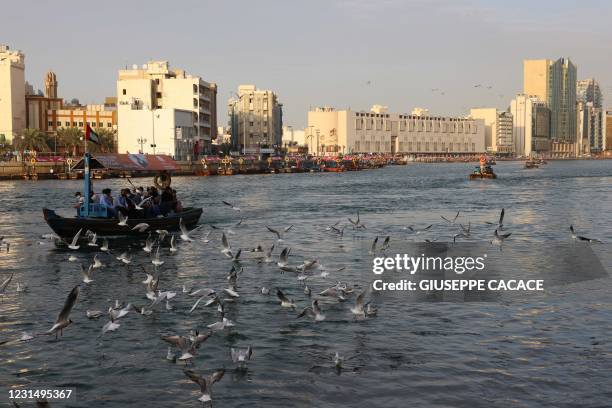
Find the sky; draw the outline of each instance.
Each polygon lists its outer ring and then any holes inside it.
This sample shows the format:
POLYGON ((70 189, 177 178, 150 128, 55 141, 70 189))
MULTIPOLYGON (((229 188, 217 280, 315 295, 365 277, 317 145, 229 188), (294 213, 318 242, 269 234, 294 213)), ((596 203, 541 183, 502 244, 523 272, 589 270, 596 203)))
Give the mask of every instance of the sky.
POLYGON ((283 104, 284 124, 298 128, 306 126, 308 108, 319 106, 367 110, 374 104, 387 105, 392 112, 409 113, 415 107, 424 107, 438 115, 466 115, 471 107, 494 107, 506 109, 514 95, 522 90, 522 59, 568 57, 578 66, 578 79, 596 77, 602 88, 605 106, 612 106, 612 1, 528 0, 501 1, 455 0, 319 0, 297 1, 281 0, 235 1, 125 1, 105 0, 101 2, 61 0, 50 2, 23 0, 4 3, 0 8, 0 41, 26 54, 26 80, 42 90, 45 71, 52 70, 58 75, 60 97, 67 99, 77 98, 83 103, 102 103, 104 96, 115 96, 117 71, 126 66, 141 65, 149 60, 167 60, 174 66, 218 85, 218 123, 225 125, 227 100, 240 84, 255 84, 258 88, 274 90, 283 104))

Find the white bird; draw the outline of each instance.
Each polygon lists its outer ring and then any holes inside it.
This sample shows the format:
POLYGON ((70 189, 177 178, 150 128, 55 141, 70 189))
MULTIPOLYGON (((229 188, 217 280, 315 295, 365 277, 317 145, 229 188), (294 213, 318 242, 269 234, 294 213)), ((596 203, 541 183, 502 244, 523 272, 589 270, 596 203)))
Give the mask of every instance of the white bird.
POLYGON ((224 317, 223 317, 221 321, 216 322, 207 326, 210 329, 214 332, 220 331, 225 329, 227 327, 233 327, 234 323, 230 320, 224 317))
POLYGON ((105 238, 101 247, 100 248, 101 251, 108 252, 109 250, 109 243, 107 239, 105 238))
POLYGON ((133 231, 144 232, 151 226, 147 223, 138 223, 131 229, 133 231))
POLYGON ((95 247, 97 247, 98 246, 97 241, 97 233, 92 232, 89 236, 89 239, 88 246, 95 247))
POLYGON ((80 266, 83 277, 82 281, 87 284, 88 284, 94 281, 93 278, 93 265, 90 265, 86 271, 84 267, 82 264, 80 266))
POLYGON ((296 318, 300 318, 306 315, 308 315, 314 319, 316 321, 321 321, 325 320, 326 317, 322 312, 319 306, 318 301, 319 300, 313 300, 311 304, 311 306, 304 308, 302 312, 296 318))
POLYGON ((86 313, 86 315, 88 319, 96 319, 100 317, 104 314, 102 311, 98 310, 87 310, 86 313))
POLYGON ((164 240, 165 238, 169 233, 167 230, 159 229, 155 231, 159 236, 159 240, 160 242, 164 240))
POLYGON ((231 360, 241 368, 245 367, 247 362, 250 361, 252 354, 252 346, 247 346, 249 347, 241 349, 239 348, 230 348, 231 360))
POLYGON ((264 295, 269 295, 270 291, 270 289, 266 287, 262 287, 261 290, 261 294, 264 295))
POLYGON ((125 264, 130 264, 131 262, 131 257, 128 256, 128 252, 123 252, 121 255, 116 258, 117 260, 121 261, 125 264))
POLYGON ((451 224, 454 224, 456 221, 460 213, 458 210, 454 218, 451 220, 443 216, 441 216, 439 217, 451 224))
POLYGON ((150 196, 141 200, 140 203, 136 204, 135 205, 135 209, 137 210, 141 210, 145 209, 141 206, 144 204, 148 201, 152 199, 154 197, 150 196))
POLYGON ((72 255, 70 255, 68 259, 69 262, 74 262, 78 260, 78 258, 76 256, 72 255))
POLYGON ((286 267, 288 264, 288 257, 291 250, 289 247, 287 247, 282 250, 280 255, 279 256, 279 260, 276 264, 280 267, 286 267))
POLYGON ((505 209, 503 207, 500 213, 500 216, 497 223, 487 221, 486 224, 491 225, 495 225, 497 224, 499 230, 503 230, 503 222, 505 213, 505 209))
POLYGON ((352 218, 347 218, 348 220, 352 225, 354 229, 366 229, 365 225, 361 222, 360 217, 359 211, 357 211, 357 215, 356 220, 350 219, 352 218))
POLYGON ((145 241, 145 246, 144 244, 143 250, 148 253, 151 253, 155 242, 155 240, 151 238, 151 237, 150 233, 149 235, 145 241))
POLYGON ((372 243, 369 251, 367 252, 371 255, 375 254, 377 250, 377 245, 379 237, 377 236, 376 236, 372 243))
POLYGON ((411 225, 404 228, 410 230, 412 233, 419 234, 422 232, 428 231, 432 226, 432 224, 431 224, 426 227, 420 229, 416 228, 411 225))
POLYGON ((225 233, 222 233, 222 247, 223 247, 221 252, 226 256, 230 258, 234 257, 233 256, 229 242, 225 233))
POLYGON ((73 250, 77 250, 81 247, 77 244, 81 234, 82 230, 82 227, 75 235, 73 238, 72 242, 68 245, 68 248, 73 250))
POLYGON ((172 252, 173 253, 178 251, 178 247, 177 249, 175 242, 175 237, 173 234, 170 241, 170 252, 172 252))
POLYGON ((293 227, 293 225, 283 228, 283 230, 281 231, 276 230, 266 225, 266 228, 271 232, 277 236, 277 239, 279 242, 284 240, 283 239, 284 234, 291 230, 293 227))
POLYGON ((160 266, 165 263, 161 260, 160 257, 159 253, 160 245, 158 245, 157 248, 155 255, 152 260, 151 262, 156 266, 160 266))
POLYGON ((30 333, 26 332, 22 332, 22 334, 19 338, 18 341, 22 342, 27 341, 28 341, 34 338, 34 335, 30 333))
POLYGON ((209 231, 202 237, 201 241, 206 244, 207 243, 211 242, 210 241, 209 237, 211 233, 211 231, 209 231))
POLYGON ((221 380, 224 374, 225 370, 221 369, 212 373, 212 374, 206 377, 203 377, 190 370, 184 371, 185 375, 194 382, 200 386, 200 390, 202 395, 198 400, 203 403, 212 402, 212 385, 217 382, 221 380))
POLYGON ((240 212, 241 210, 241 209, 233 204, 228 202, 229 201, 222 201, 224 205, 225 205, 231 208, 232 210, 240 212))
POLYGON ((511 233, 509 233, 501 235, 498 233, 498 229, 496 229, 494 233, 494 238, 491 242, 492 245, 499 245, 501 252, 504 240, 511 236, 511 233))
POLYGON ((193 239, 189 237, 189 231, 188 231, 186 226, 183 221, 182 218, 180 218, 179 223, 179 225, 181 232, 180 238, 185 241, 193 241, 193 239))
POLYGON ((12 272, 11 275, 5 280, 0 284, 0 296, 4 296, 4 293, 6 289, 11 281, 14 275, 12 272))
POLYGON ((92 266, 94 269, 101 268, 103 265, 99 258, 98 259, 98 255, 96 254, 93 259, 94 263, 92 266))
POLYGON ((369 288, 368 288, 364 290, 357 296, 355 303, 355 304, 350 310, 354 315, 362 317, 365 317, 365 313, 364 304, 365 297, 369 290, 369 288))
POLYGON ((603 242, 598 239, 595 239, 577 235, 575 232, 573 225, 570 225, 571 237, 575 240, 585 241, 591 243, 601 243, 603 242))
MULTIPOLYGON (((104 334, 109 331, 113 331, 117 330, 120 326, 120 324, 115 322, 116 319, 113 314, 113 309, 109 307, 109 316, 110 320, 104 325, 102 329, 102 333, 104 334)), ((116 313, 115 316, 117 315, 116 313)))
POLYGON ((127 222, 129 217, 128 216, 124 216, 121 212, 118 212, 118 217, 119 221, 117 225, 122 226, 128 226, 127 222))
POLYGON ((55 323, 45 334, 51 334, 55 333, 57 339, 58 335, 58 331, 63 336, 63 329, 70 325, 73 321, 69 317, 72 310, 77 301, 80 292, 80 288, 77 284, 71 291, 67 297, 63 307, 58 316, 55 323))
POLYGON ((281 303, 281 307, 294 309, 297 307, 296 306, 293 300, 286 297, 283 292, 279 289, 277 289, 277 296, 281 303))

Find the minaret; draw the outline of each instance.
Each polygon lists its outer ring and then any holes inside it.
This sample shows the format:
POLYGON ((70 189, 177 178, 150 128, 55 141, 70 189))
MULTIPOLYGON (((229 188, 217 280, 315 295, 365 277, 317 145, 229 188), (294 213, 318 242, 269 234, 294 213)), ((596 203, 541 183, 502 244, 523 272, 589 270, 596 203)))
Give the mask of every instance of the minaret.
POLYGON ((45 80, 45 96, 48 98, 53 98, 53 99, 57 98, 57 87, 58 85, 55 72, 50 71, 46 73, 45 80))

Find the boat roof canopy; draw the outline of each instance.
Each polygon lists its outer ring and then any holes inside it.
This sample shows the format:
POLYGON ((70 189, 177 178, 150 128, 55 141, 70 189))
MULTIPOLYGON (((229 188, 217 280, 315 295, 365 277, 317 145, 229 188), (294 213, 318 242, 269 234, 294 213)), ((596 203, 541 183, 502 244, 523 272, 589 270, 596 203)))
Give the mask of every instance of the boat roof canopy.
MULTIPOLYGON (((117 154, 107 153, 105 154, 97 154, 90 159, 90 169, 109 169, 127 171, 173 171, 178 170, 178 165, 170 156, 166 155, 127 154, 117 154)), ((84 170, 84 160, 82 159, 72 168, 76 170, 84 170)))

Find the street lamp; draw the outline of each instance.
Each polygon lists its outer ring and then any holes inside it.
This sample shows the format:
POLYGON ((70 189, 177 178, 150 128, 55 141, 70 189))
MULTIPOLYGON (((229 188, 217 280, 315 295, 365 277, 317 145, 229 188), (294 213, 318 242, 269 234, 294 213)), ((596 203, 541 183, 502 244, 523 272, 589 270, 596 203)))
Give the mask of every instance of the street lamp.
POLYGON ((145 152, 143 150, 143 146, 147 141, 147 139, 141 137, 136 140, 139 145, 140 143, 140 152, 141 154, 145 152))

